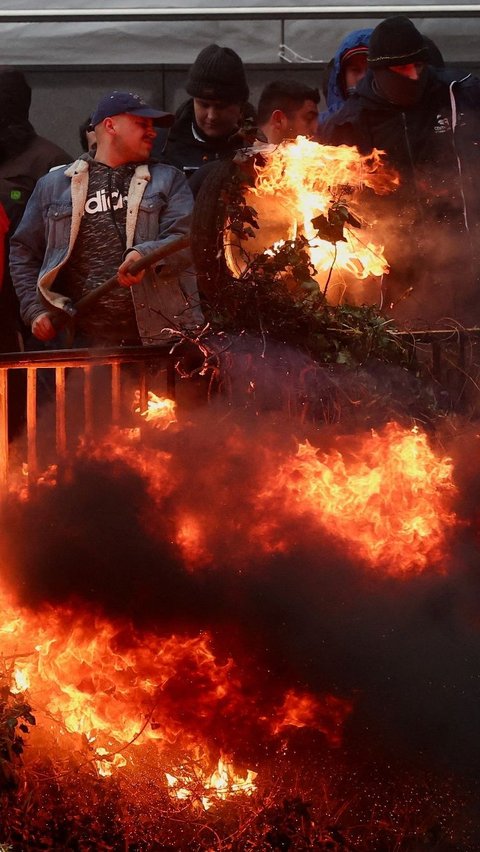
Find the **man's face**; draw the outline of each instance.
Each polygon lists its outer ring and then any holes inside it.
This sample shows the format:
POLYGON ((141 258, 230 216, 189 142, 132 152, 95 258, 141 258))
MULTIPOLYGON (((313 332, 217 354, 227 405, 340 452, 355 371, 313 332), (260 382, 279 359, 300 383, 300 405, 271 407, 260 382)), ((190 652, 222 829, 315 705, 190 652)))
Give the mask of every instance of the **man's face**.
POLYGON ((288 124, 286 132, 286 138, 295 138, 298 136, 314 136, 317 130, 318 120, 318 106, 313 100, 306 100, 299 109, 288 118, 288 124))
POLYGON ((141 162, 149 158, 156 135, 152 118, 143 117, 130 114, 121 114, 110 118, 115 131, 112 142, 118 162, 141 162))
POLYGON ((357 54, 347 60, 342 70, 345 83, 345 89, 347 93, 355 88, 359 81, 365 76, 367 69, 367 58, 366 54, 357 54))
POLYGON ((408 79, 416 80, 420 79, 422 72, 426 67, 426 63, 422 62, 418 62, 409 64, 397 66, 390 66, 390 70, 398 74, 410 78, 408 79))
POLYGON ((229 104, 219 100, 207 100, 199 98, 194 98, 194 110, 196 123, 204 135, 211 138, 226 136, 236 131, 240 124, 242 113, 242 104, 234 103, 229 104))

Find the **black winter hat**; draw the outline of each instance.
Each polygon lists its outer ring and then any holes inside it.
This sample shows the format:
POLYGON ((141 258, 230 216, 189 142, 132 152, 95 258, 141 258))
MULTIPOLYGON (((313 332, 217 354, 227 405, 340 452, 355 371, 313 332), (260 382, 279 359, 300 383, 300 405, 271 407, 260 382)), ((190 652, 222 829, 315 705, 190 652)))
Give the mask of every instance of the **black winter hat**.
POLYGON ((31 101, 31 89, 27 82, 23 73, 13 68, 6 66, 0 66, 0 121, 4 124, 12 124, 24 122, 28 120, 29 112, 31 101))
POLYGON ((240 103, 246 101, 249 95, 249 88, 247 84, 243 63, 239 55, 231 48, 210 44, 201 51, 190 69, 186 87, 187 93, 193 97, 202 98, 209 100, 219 100, 229 103, 240 103))
POLYGON ((367 63, 372 69, 411 64, 417 62, 428 62, 429 54, 422 35, 416 28, 410 19, 400 15, 388 18, 380 23, 374 30, 370 38, 367 63))

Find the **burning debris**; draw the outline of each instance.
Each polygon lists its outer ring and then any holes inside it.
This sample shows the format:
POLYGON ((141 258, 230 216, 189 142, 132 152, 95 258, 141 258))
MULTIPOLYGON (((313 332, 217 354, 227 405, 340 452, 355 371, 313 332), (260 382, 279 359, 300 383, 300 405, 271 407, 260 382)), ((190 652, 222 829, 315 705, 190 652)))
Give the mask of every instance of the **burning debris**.
POLYGON ((194 806, 198 805, 208 811, 218 800, 225 801, 240 795, 252 796, 256 790, 255 780, 257 776, 256 772, 248 769, 245 779, 237 775, 231 762, 228 758, 220 756, 217 767, 208 778, 195 763, 191 769, 182 764, 176 776, 166 772, 166 777, 172 799, 191 800, 194 806))
POLYGON ((4 718, 3 775, 3 826, 0 840, 15 849, 36 848, 227 849, 414 849, 419 847, 475 849, 477 825, 469 813, 474 784, 467 772, 479 757, 473 734, 478 694, 470 686, 479 640, 475 619, 459 596, 475 552, 458 563, 456 537, 467 524, 458 483, 466 485, 457 450, 450 456, 432 434, 396 424, 353 434, 297 422, 281 422, 274 416, 244 417, 222 407, 185 417, 151 396, 154 409, 168 409, 166 429, 142 414, 141 441, 118 429, 91 443, 85 441, 70 465, 68 478, 47 489, 39 484, 23 502, 13 494, 4 502, 2 534, 2 622, 0 629, 4 718))
POLYGON ((202 273, 202 287, 213 314, 218 311, 224 315, 230 301, 222 294, 226 283, 239 290, 249 285, 253 293, 261 279, 276 272, 275 287, 297 298, 305 288, 322 303, 359 305, 380 303, 381 277, 389 271, 388 261, 385 257, 378 222, 370 215, 362 193, 367 189, 372 195, 390 193, 398 187, 398 176, 386 164, 380 152, 375 151, 368 157, 360 155, 357 149, 346 146, 327 147, 300 137, 295 141, 239 153, 234 163, 222 166, 205 181, 196 203, 193 228, 196 238, 192 247, 198 268, 202 273), (217 210, 212 212, 212 198, 216 200, 217 210))
POLYGON ((173 400, 165 397, 159 397, 151 391, 148 392, 147 408, 143 411, 140 402, 140 391, 135 392, 133 411, 140 415, 146 422, 154 424, 156 428, 165 429, 176 422, 175 409, 175 404, 173 400))
POLYGON ((388 264, 383 254, 383 246, 375 244, 364 235, 372 231, 364 217, 358 193, 366 187, 378 194, 391 193, 399 184, 398 175, 383 162, 381 152, 375 151, 367 157, 360 155, 357 149, 347 146, 332 147, 319 145, 300 136, 295 142, 283 143, 271 152, 262 154, 263 163, 255 164, 255 184, 251 191, 256 204, 273 197, 279 208, 287 213, 291 226, 285 239, 294 239, 300 232, 308 241, 310 259, 316 271, 315 276, 322 292, 326 284, 320 276, 332 268, 340 275, 335 296, 333 286, 328 289, 328 299, 334 303, 342 301, 347 286, 345 277, 340 274, 349 272, 354 279, 364 279, 371 275, 380 276, 388 272, 388 264))

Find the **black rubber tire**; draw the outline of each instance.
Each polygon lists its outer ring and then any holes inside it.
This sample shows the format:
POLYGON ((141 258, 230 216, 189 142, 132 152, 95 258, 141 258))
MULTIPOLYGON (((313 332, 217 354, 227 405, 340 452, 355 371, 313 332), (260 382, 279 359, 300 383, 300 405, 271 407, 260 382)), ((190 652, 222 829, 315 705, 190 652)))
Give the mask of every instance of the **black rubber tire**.
POLYGON ((230 160, 224 160, 214 164, 204 180, 196 198, 192 222, 192 252, 199 279, 199 287, 202 297, 208 301, 215 300, 215 296, 225 276, 229 274, 225 260, 223 247, 224 231, 227 222, 228 186, 238 167, 230 160))

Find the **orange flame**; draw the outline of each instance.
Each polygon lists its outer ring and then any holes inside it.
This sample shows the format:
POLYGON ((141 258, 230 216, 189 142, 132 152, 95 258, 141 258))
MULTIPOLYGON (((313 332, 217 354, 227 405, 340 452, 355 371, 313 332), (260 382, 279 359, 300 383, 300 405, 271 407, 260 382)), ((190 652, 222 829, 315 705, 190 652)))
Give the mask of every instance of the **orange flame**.
POLYGON ((285 696, 283 705, 273 726, 273 732, 277 734, 291 727, 301 728, 307 727, 322 731, 327 738, 330 745, 335 746, 340 745, 342 738, 342 730, 346 717, 352 712, 353 704, 347 700, 330 695, 323 696, 321 700, 307 693, 297 693, 291 690, 285 696))
MULTIPOLYGON (((458 522, 451 508, 456 491, 453 481, 453 465, 450 458, 439 456, 430 445, 426 434, 417 428, 408 429, 392 423, 381 431, 354 436, 337 435, 336 450, 322 453, 307 442, 300 444, 294 456, 271 454, 267 444, 259 458, 256 472, 261 490, 252 495, 252 503, 235 506, 235 518, 225 517, 220 525, 217 518, 223 517, 223 469, 211 464, 206 480, 209 496, 208 505, 193 505, 185 492, 187 480, 171 454, 147 447, 123 446, 113 438, 91 450, 95 457, 121 459, 145 476, 152 501, 149 529, 155 534, 155 512, 162 508, 165 497, 175 495, 175 507, 171 520, 174 539, 185 567, 191 570, 214 564, 216 555, 229 547, 243 560, 256 553, 287 553, 292 545, 288 531, 288 517, 307 513, 317 525, 345 544, 350 551, 371 566, 393 575, 402 575, 440 565, 448 531, 458 522), (238 537, 242 528, 249 532, 238 537), (232 535, 235 543, 229 544, 232 535)), ((249 452, 248 442, 242 443, 237 435, 237 444, 224 447, 226 457, 249 452)))
POLYGON ((245 777, 238 775, 230 758, 225 756, 221 756, 215 770, 207 775, 202 768, 196 765, 191 768, 181 767, 176 775, 165 773, 171 798, 179 800, 191 799, 194 805, 199 804, 206 810, 210 809, 216 800, 225 800, 234 796, 242 795, 251 796, 256 790, 255 780, 258 774, 249 768, 245 777))
MULTIPOLYGON (((30 732, 29 741, 34 759, 46 751, 70 763, 74 760, 93 767, 99 776, 106 777, 125 768, 134 769, 155 754, 155 763, 161 763, 172 750, 183 755, 179 771, 166 773, 174 798, 190 798, 207 809, 216 801, 241 794, 252 795, 256 773, 249 769, 244 777, 235 770, 231 758, 222 756, 213 771, 210 755, 209 730, 218 728, 218 717, 224 715, 234 721, 237 715, 244 720, 248 717, 240 677, 232 657, 221 663, 214 655, 210 635, 164 637, 151 633, 137 633, 128 622, 115 623, 87 611, 79 613, 64 607, 36 613, 16 607, 5 593, 0 593, 3 617, 0 633, 0 661, 16 660, 2 677, 10 677, 9 690, 14 695, 24 694, 40 724, 30 732)), ((252 709, 252 723, 268 737, 281 731, 285 711, 273 708, 259 720, 252 709)), ((312 726, 318 723, 314 712, 311 720, 312 726)), ((330 733, 326 724, 324 732, 330 742, 330 733)), ((305 714, 303 724, 310 724, 305 714)))
MULTIPOLYGON (((301 232, 309 241, 311 261, 319 274, 333 268, 337 271, 345 271, 358 280, 385 274, 389 268, 382 247, 365 237, 364 231, 366 224, 358 198, 359 191, 366 187, 378 194, 385 194, 394 190, 399 184, 398 175, 385 165, 382 152, 375 150, 368 156, 361 155, 356 148, 345 146, 326 146, 298 137, 294 142, 290 141, 262 152, 263 163, 255 163, 256 178, 255 186, 251 191, 255 198, 251 204, 262 210, 263 200, 275 198, 275 209, 272 213, 270 200, 270 217, 283 216, 290 225, 283 239, 293 239, 301 232), (362 230, 349 224, 344 226, 344 239, 334 243, 320 237, 312 221, 321 214, 327 216, 334 203, 343 203, 362 226, 362 230)), ((320 287, 324 281, 317 278, 320 287)))
POLYGON ((368 439, 360 443, 351 438, 351 446, 344 452, 321 453, 307 442, 299 446, 297 454, 283 464, 266 489, 265 495, 282 494, 291 511, 310 514, 316 522, 327 529, 370 565, 396 575, 423 569, 441 558, 446 532, 457 520, 449 508, 449 502, 456 490, 452 480, 452 461, 448 458, 437 458, 428 443, 426 435, 415 428, 410 432, 391 423, 381 435, 373 431, 368 439))
POLYGON ((147 422, 151 423, 157 428, 162 429, 166 429, 172 424, 176 422, 176 405, 173 399, 163 397, 159 397, 151 391, 148 391, 147 407, 143 411, 140 402, 140 391, 136 390, 134 397, 134 412, 139 414, 147 422))

